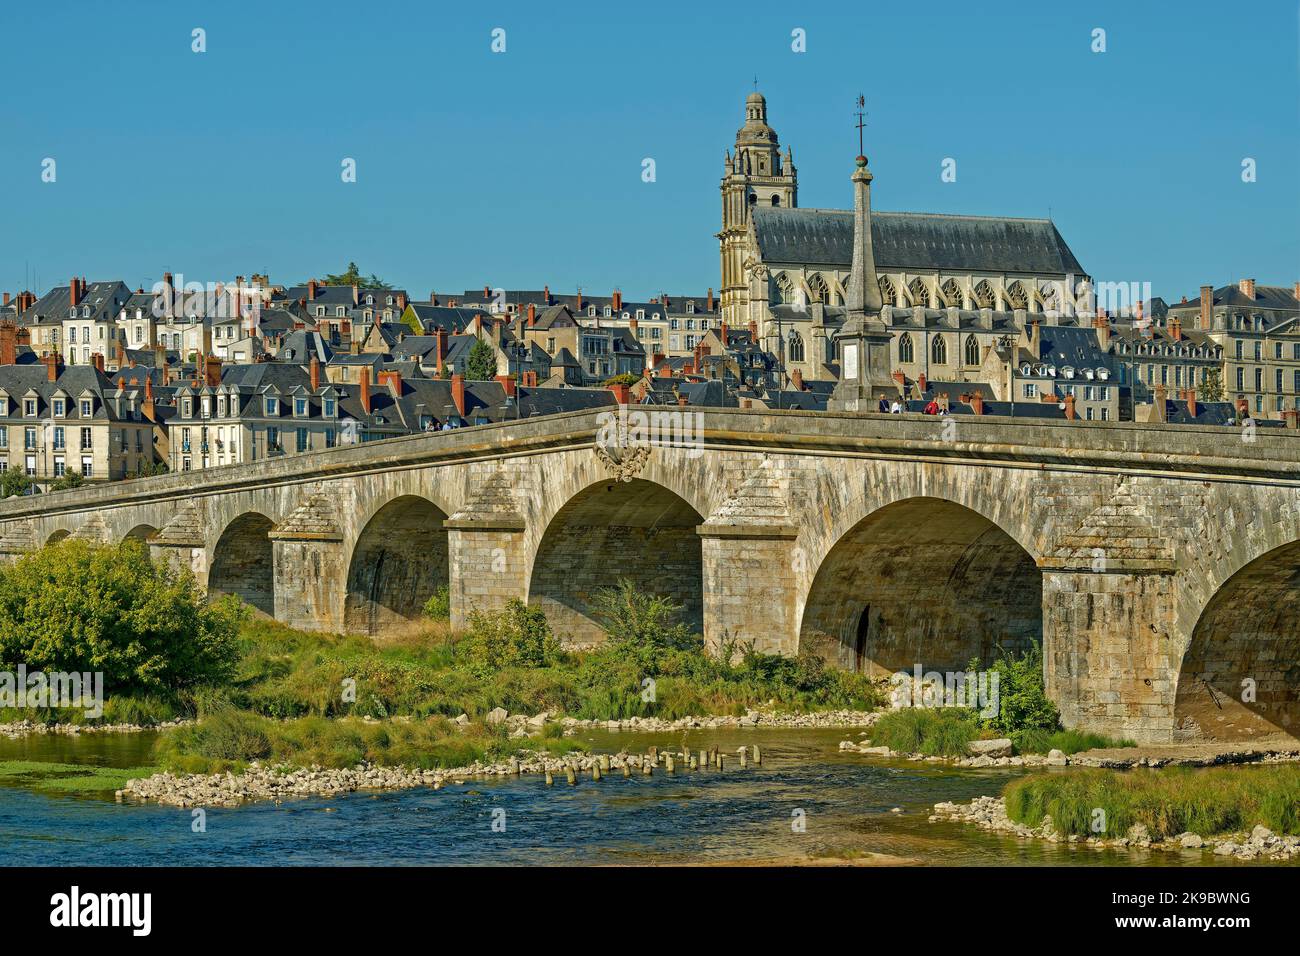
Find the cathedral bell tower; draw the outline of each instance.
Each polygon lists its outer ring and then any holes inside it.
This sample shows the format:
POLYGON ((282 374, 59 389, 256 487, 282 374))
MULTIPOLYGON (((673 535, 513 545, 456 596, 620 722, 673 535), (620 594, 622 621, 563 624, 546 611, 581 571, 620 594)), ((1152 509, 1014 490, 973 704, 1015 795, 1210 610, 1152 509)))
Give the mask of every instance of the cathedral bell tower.
POLYGON ((742 328, 749 320, 749 292, 745 266, 746 238, 751 208, 758 205, 797 207, 797 174, 789 147, 782 156, 776 132, 767 123, 766 101, 756 90, 747 97, 745 107, 745 123, 737 132, 734 157, 729 150, 726 155, 720 189, 722 201, 722 229, 718 234, 721 256, 721 317, 733 327, 742 328))

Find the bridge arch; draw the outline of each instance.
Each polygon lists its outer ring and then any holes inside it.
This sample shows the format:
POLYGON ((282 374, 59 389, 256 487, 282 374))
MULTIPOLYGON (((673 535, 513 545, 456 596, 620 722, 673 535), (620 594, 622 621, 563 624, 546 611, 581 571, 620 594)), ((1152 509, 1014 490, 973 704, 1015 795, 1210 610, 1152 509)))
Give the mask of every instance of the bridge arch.
POLYGON ((420 617, 424 605, 440 588, 449 584, 448 538, 443 523, 448 516, 444 510, 423 496, 408 494, 390 500, 378 507, 363 526, 353 549, 347 575, 347 592, 344 611, 344 627, 349 632, 375 634, 387 627, 420 617))
POLYGON ((48 536, 45 542, 47 546, 56 544, 70 537, 71 532, 66 529, 57 529, 48 536))
POLYGON ((999 646, 1015 652, 1042 638, 1042 575, 1030 551, 996 522, 975 509, 938 496, 910 496, 891 501, 866 514, 840 533, 817 567, 801 617, 798 648, 817 653, 841 667, 882 676, 920 664, 924 670, 963 670, 973 658, 988 663, 999 646))
POLYGON ((1179 669, 1174 711, 1178 734, 1228 740, 1258 738, 1268 734, 1300 732, 1300 539, 1274 548, 1249 561, 1223 581, 1206 603, 1193 629, 1179 669))
POLYGON ((136 540, 142 542, 147 542, 149 538, 157 534, 158 530, 155 526, 145 523, 135 525, 124 535, 123 540, 136 540))
POLYGON ((273 521, 261 512, 246 511, 233 518, 224 528, 212 550, 212 557, 208 575, 208 591, 212 597, 233 594, 258 611, 270 616, 274 615, 274 568, 273 547, 269 535, 274 527, 273 521))
POLYGON ((622 578, 630 579, 643 592, 667 597, 682 608, 681 620, 700 633, 703 629, 703 566, 701 542, 696 530, 704 517, 684 498, 662 484, 639 478, 627 482, 608 479, 591 484, 568 499, 549 520, 533 561, 528 590, 530 604, 544 610, 554 632, 567 646, 590 646, 603 640, 604 632, 592 616, 592 603, 599 589, 614 586, 622 578))

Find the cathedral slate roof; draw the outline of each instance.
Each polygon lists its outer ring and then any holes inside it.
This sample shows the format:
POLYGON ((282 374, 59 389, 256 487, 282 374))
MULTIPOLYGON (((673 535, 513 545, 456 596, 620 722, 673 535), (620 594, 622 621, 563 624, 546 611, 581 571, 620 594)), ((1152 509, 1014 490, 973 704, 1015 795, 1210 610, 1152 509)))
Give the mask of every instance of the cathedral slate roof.
MULTIPOLYGON (((880 270, 905 269, 911 271, 990 272, 1087 275, 1052 222, 1045 219, 1022 219, 918 213, 872 211, 872 234, 876 265, 880 270)), ((852 259, 853 211, 843 210, 755 206, 752 211, 753 227, 763 261, 771 263, 794 263, 848 268, 852 259)))

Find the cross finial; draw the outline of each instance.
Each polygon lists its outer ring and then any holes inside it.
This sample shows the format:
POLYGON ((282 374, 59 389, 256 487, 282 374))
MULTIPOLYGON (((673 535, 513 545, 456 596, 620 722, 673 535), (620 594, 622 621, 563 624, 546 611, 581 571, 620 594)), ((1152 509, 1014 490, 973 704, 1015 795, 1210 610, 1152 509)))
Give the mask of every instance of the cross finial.
POLYGON ((865 97, 860 93, 856 101, 858 109, 856 112, 858 119, 857 127, 859 132, 859 155, 864 155, 864 137, 863 132, 865 125, 865 97))
POLYGON ((757 76, 755 74, 753 81, 753 88, 755 92, 757 92, 758 84, 757 76))

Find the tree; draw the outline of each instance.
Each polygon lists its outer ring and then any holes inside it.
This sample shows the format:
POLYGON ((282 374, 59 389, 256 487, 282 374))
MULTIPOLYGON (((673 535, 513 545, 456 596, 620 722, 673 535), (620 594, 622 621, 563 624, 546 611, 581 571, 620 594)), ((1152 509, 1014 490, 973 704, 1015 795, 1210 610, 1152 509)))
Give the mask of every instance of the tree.
POLYGON ((466 377, 471 380, 487 381, 495 377, 497 370, 496 354, 483 338, 477 338, 475 343, 471 348, 466 363, 466 377))
POLYGON ((1208 370, 1201 388, 1201 397, 1204 402, 1210 403, 1223 401, 1223 390, 1222 371, 1216 367, 1208 370))
POLYGON ((33 480, 22 471, 15 469, 6 469, 0 473, 0 498, 6 498, 16 495, 27 494, 33 485, 33 480))
POLYGON ((388 288, 388 284, 373 273, 368 277, 360 275, 356 262, 349 262, 347 270, 341 274, 332 274, 326 275, 323 281, 328 285, 335 286, 347 286, 356 285, 360 288, 369 289, 388 288))
POLYGON ((225 683, 232 678, 239 654, 235 636, 242 614, 233 598, 209 605, 190 572, 153 564, 143 543, 132 539, 109 546, 67 539, 26 555, 0 571, 0 666, 12 669, 22 662, 31 670, 50 672, 102 672, 105 691, 169 694, 193 685, 225 683))
POLYGON ((76 488, 85 484, 85 479, 81 471, 69 470, 62 476, 50 484, 50 491, 57 491, 76 488))

